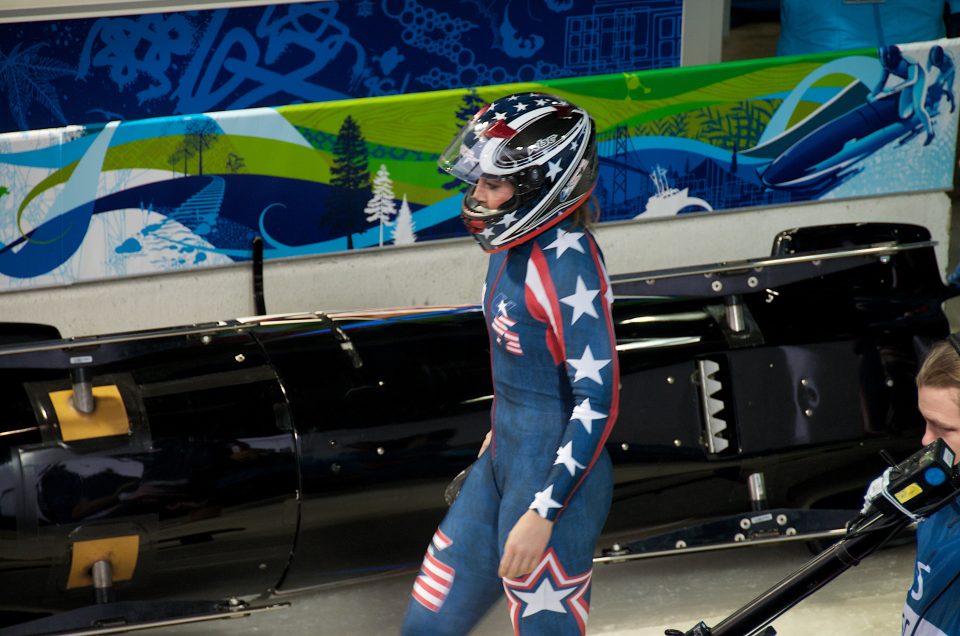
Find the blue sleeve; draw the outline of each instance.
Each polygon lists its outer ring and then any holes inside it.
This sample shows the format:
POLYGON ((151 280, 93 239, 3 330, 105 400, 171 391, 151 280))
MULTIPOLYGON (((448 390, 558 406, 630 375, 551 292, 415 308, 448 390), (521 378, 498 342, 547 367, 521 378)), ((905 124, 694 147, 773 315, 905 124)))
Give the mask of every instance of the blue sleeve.
POLYGON ((548 345, 557 363, 565 368, 572 392, 573 408, 549 474, 530 506, 545 518, 555 521, 597 460, 616 420, 619 394, 619 370, 611 312, 612 294, 600 251, 591 235, 585 231, 561 231, 555 243, 543 249, 535 245, 527 269, 528 309, 543 316, 549 324, 548 345))

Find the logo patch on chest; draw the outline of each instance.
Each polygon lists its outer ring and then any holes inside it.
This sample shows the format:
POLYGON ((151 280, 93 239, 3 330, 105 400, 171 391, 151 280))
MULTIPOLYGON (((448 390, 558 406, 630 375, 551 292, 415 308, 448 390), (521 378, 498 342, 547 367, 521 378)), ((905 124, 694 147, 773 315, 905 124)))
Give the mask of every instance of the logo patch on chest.
POLYGON ((515 355, 523 355, 519 334, 512 329, 516 324, 516 320, 510 317, 508 312, 515 308, 516 304, 509 301, 502 295, 498 295, 492 307, 495 313, 490 325, 495 337, 496 344, 504 347, 506 351, 515 355))

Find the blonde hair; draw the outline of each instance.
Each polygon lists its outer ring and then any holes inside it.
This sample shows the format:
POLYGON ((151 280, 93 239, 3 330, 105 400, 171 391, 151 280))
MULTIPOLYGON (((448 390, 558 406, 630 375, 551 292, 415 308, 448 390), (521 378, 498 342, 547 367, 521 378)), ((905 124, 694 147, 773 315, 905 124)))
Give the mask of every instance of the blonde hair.
POLYGON ((933 346, 924 360, 916 377, 917 388, 927 387, 938 388, 960 388, 960 356, 952 344, 948 341, 942 341, 933 346))

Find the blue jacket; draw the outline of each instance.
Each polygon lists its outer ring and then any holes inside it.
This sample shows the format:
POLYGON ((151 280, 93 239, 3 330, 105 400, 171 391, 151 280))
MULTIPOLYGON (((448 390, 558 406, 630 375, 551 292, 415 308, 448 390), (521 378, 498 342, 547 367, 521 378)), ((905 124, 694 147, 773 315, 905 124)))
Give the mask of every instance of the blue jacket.
POLYGON ((903 611, 902 636, 939 636, 960 634, 960 498, 917 525, 917 555, 913 585, 908 593, 903 611))
POLYGON ((960 12, 960 0, 883 0, 876 2, 850 2, 843 0, 781 0, 781 30, 777 47, 777 55, 791 55, 824 52, 935 40, 945 36, 944 5, 948 6, 951 13, 960 12))

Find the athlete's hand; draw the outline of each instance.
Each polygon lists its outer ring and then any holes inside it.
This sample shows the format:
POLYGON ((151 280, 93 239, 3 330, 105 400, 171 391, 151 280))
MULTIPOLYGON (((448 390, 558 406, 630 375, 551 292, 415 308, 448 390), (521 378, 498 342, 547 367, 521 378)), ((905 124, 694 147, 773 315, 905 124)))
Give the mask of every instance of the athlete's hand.
POLYGON ((485 452, 488 447, 490 443, 492 434, 492 429, 486 435, 483 441, 477 456, 479 457, 485 452))
POLYGON ((550 539, 552 532, 553 522, 542 518, 535 510, 528 510, 517 522, 508 535, 498 573, 500 577, 516 578, 532 572, 542 558, 550 539))

